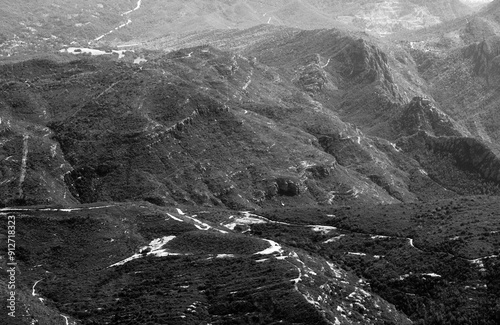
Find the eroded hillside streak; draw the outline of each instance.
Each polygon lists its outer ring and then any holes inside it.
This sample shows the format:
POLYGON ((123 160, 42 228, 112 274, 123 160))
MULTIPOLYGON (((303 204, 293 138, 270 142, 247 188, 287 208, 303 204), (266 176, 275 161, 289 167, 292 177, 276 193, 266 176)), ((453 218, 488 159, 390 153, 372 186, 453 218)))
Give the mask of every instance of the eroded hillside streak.
POLYGON ((96 100, 100 98, 101 96, 105 94, 109 91, 116 85, 124 80, 124 78, 122 79, 117 81, 112 84, 98 95, 93 99, 96 100))
MULTIPOLYGON (((249 74, 247 77, 246 83, 245 84, 242 88, 242 90, 243 90, 247 91, 246 90, 252 81, 252 77, 254 72, 254 70, 252 67, 249 74)), ((227 98, 229 98, 228 95, 229 94, 226 94, 227 98)))
POLYGON ((24 133, 23 138, 23 151, 22 156, 20 173, 19 182, 19 188, 18 192, 19 198, 22 198, 23 194, 22 186, 26 175, 27 160, 28 152, 28 145, 29 135, 24 133))
MULTIPOLYGON (((98 41, 117 30, 118 30, 132 23, 132 19, 128 19, 126 23, 122 23, 122 24, 107 32, 101 35, 94 39, 94 41, 98 41)), ((135 8, 121 14, 121 16, 125 16, 141 8, 142 0, 138 0, 137 4, 135 8)))
POLYGON ((65 315, 61 314, 59 315, 64 318, 66 323, 66 325, 69 325, 69 317, 65 315))

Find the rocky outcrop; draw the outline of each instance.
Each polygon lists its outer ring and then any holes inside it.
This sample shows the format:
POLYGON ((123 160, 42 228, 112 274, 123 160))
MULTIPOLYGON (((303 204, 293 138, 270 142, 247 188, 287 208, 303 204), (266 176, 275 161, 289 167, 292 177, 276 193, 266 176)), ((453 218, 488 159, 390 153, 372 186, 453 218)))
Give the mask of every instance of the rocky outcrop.
POLYGON ((456 122, 444 113, 434 106, 431 100, 423 97, 414 97, 410 103, 404 109, 400 118, 400 130, 403 135, 411 135, 422 130, 437 136, 460 136, 464 134, 459 130, 463 129, 456 122))
POLYGON ((388 63, 388 57, 381 49, 361 38, 357 40, 350 42, 349 46, 342 52, 341 57, 338 57, 344 64, 341 71, 341 74, 345 79, 353 81, 360 84, 378 82, 394 96, 396 96, 396 90, 394 86, 394 78, 388 63))
POLYGON ((336 90, 338 89, 332 81, 328 74, 324 69, 329 65, 330 59, 323 59, 323 63, 320 54, 315 54, 310 56, 306 57, 305 61, 305 65, 301 67, 298 73, 298 78, 297 82, 301 88, 310 93, 314 94, 322 91, 323 90, 336 90))
POLYGON ((277 194, 279 195, 292 196, 296 196, 300 194, 300 182, 296 179, 284 177, 278 177, 276 180, 277 194))

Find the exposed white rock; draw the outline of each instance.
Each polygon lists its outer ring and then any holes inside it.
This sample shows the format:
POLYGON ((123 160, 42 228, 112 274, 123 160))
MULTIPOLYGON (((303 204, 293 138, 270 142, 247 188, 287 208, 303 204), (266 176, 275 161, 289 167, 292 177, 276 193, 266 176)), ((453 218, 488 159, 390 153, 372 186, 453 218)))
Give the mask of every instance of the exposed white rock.
POLYGON ((108 267, 111 267, 123 265, 129 261, 143 257, 144 255, 151 255, 159 257, 174 255, 182 255, 178 253, 172 253, 160 248, 167 243, 175 238, 177 236, 166 236, 152 240, 147 246, 144 246, 139 249, 139 253, 137 253, 119 262, 113 264, 108 267), (143 253, 147 251, 146 254, 143 253))
POLYGON ((334 242, 338 241, 342 238, 346 236, 345 234, 341 234, 341 235, 334 237, 331 238, 323 242, 324 244, 325 242, 325 244, 334 242))
POLYGON ((326 234, 332 231, 337 229, 336 227, 320 225, 310 225, 306 227, 310 227, 313 231, 317 232, 321 232, 322 234, 326 234))

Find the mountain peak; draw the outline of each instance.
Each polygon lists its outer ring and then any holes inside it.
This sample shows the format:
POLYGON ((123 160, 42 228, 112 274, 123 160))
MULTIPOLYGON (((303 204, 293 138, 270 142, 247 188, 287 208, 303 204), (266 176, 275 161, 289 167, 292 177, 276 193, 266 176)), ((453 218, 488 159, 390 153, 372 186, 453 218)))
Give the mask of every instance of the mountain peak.
POLYGON ((401 118, 401 125, 403 132, 409 135, 416 133, 420 131, 424 131, 437 136, 461 136, 463 131, 463 127, 460 127, 457 122, 452 119, 436 107, 429 98, 415 95, 403 111, 401 118))

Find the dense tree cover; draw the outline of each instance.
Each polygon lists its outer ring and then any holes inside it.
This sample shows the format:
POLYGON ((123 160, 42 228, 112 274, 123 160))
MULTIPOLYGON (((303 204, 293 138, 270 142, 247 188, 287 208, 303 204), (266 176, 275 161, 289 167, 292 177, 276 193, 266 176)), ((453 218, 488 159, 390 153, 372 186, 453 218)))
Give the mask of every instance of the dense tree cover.
MULTIPOLYGON (((500 258, 494 257, 482 260, 485 266, 462 256, 471 250, 465 247, 482 246, 481 242, 498 248, 497 233, 489 231, 480 237, 463 235, 475 233, 475 227, 482 229, 481 225, 492 217, 486 208, 482 218, 478 218, 480 208, 474 205, 482 198, 473 198, 466 201, 445 200, 434 204, 401 205, 401 209, 395 207, 382 207, 366 209, 356 207, 340 209, 305 209, 301 211, 279 213, 276 209, 264 214, 269 218, 291 222, 327 223, 338 228, 327 233, 315 232, 309 228, 296 224, 286 226, 279 224, 261 224, 251 226, 254 234, 279 241, 295 247, 299 247, 328 258, 366 279, 370 284, 372 290, 404 312, 417 324, 434 324, 438 325, 453 324, 497 324, 500 299, 499 272, 500 258), (426 229, 432 229, 433 220, 439 220, 448 224, 459 222, 457 233, 460 238, 442 241, 437 237, 428 233, 426 229), (407 237, 419 238, 417 233, 407 220, 417 220, 426 235, 411 246, 407 237)), ((477 257, 482 256, 480 250, 474 250, 477 257)))

